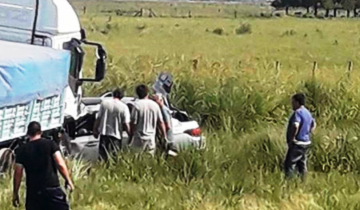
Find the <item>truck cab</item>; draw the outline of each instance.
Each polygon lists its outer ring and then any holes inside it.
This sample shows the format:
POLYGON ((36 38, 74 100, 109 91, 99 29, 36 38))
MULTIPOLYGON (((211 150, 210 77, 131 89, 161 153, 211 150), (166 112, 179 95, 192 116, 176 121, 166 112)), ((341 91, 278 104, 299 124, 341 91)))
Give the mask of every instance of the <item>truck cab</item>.
POLYGON ((50 47, 56 49, 63 49, 63 44, 74 38, 80 40, 84 37, 81 36, 81 28, 79 20, 74 10, 67 0, 0 0, 0 39, 6 41, 32 44, 50 47), (34 43, 31 42, 34 37, 34 43))
POLYGON ((105 65, 106 53, 101 44, 88 41, 87 42, 85 32, 81 27, 79 19, 75 11, 67 0, 0 0, 0 41, 12 42, 35 45, 62 50, 70 50, 72 53, 71 64, 76 67, 71 69, 68 80, 68 85, 65 89, 64 128, 72 128, 78 119, 83 115, 84 105, 81 101, 83 92, 81 87, 84 82, 99 82, 104 78, 105 72, 105 65), (95 78, 83 78, 82 67, 85 52, 82 47, 85 45, 91 46, 95 48, 97 58, 94 66, 95 78))

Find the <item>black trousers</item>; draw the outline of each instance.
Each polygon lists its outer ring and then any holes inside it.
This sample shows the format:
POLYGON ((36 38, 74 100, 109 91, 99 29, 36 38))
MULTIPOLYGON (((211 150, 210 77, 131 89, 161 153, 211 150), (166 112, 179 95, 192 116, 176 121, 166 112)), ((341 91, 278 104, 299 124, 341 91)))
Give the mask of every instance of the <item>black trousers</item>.
POLYGON ((108 136, 102 135, 100 136, 99 153, 99 160, 108 161, 109 157, 111 156, 115 156, 117 152, 121 149, 121 140, 118 139, 112 136, 108 136))
POLYGON ((59 187, 56 187, 52 188, 47 188, 43 190, 37 191, 27 191, 26 200, 26 210, 69 210, 70 208, 68 203, 66 199, 66 195, 63 190, 59 187))
POLYGON ((303 176, 306 174, 307 170, 307 154, 309 149, 309 145, 295 145, 297 144, 290 143, 288 146, 288 150, 285 159, 284 166, 285 176, 289 178, 296 172, 300 174, 299 175, 303 176))

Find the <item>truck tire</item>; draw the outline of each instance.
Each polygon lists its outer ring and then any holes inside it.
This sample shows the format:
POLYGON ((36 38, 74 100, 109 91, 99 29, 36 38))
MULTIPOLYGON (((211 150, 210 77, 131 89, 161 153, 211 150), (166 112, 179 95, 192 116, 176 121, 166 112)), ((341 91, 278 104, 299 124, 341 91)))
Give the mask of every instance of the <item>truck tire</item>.
POLYGON ((15 155, 13 151, 11 149, 7 148, 2 148, 4 149, 0 149, 0 175, 2 175, 8 172, 9 174, 11 171, 11 169, 14 163, 15 159, 15 155))

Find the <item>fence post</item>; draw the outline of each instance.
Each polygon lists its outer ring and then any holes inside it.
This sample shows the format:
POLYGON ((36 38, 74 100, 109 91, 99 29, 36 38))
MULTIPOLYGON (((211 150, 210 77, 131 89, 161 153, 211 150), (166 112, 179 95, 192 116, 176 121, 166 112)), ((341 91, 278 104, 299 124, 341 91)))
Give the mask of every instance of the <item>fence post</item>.
POLYGON ((351 79, 351 73, 353 66, 353 65, 352 61, 349 61, 348 64, 348 78, 351 79))
POLYGON ((312 73, 312 77, 315 78, 315 75, 317 68, 318 65, 316 61, 314 61, 313 66, 312 73))
POLYGON ((234 17, 236 20, 237 16, 237 12, 238 11, 234 10, 234 17))
POLYGON ((86 14, 86 11, 87 9, 85 5, 83 8, 83 14, 86 14))
POLYGON ((189 10, 188 15, 189 18, 193 17, 192 16, 191 10, 189 10))
POLYGON ((279 72, 280 70, 280 62, 278 61, 276 61, 276 71, 279 72))
POLYGON ((156 17, 157 16, 154 11, 150 8, 149 11, 149 17, 151 18, 152 17, 156 17))
POLYGON ((280 70, 281 65, 279 61, 276 61, 275 67, 276 69, 276 77, 275 84, 279 83, 278 82, 278 77, 279 79, 281 68, 280 70))
POLYGON ((192 64, 193 70, 197 70, 198 60, 197 59, 193 59, 192 64))

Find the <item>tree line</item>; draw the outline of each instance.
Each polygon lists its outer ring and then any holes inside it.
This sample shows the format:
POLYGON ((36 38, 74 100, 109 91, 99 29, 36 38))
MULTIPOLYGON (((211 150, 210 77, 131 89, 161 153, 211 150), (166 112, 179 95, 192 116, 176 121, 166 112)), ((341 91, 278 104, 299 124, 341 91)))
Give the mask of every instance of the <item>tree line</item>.
POLYGON ((357 10, 360 6, 360 0, 274 0, 271 5, 276 8, 285 8, 286 14, 289 14, 289 8, 292 7, 301 7, 306 8, 307 12, 310 13, 310 9, 313 8, 314 15, 317 16, 318 14, 319 9, 323 9, 327 12, 325 12, 325 17, 329 17, 331 16, 336 17, 339 10, 346 10, 347 12, 347 17, 350 17, 352 11, 355 18, 359 14, 357 10))

